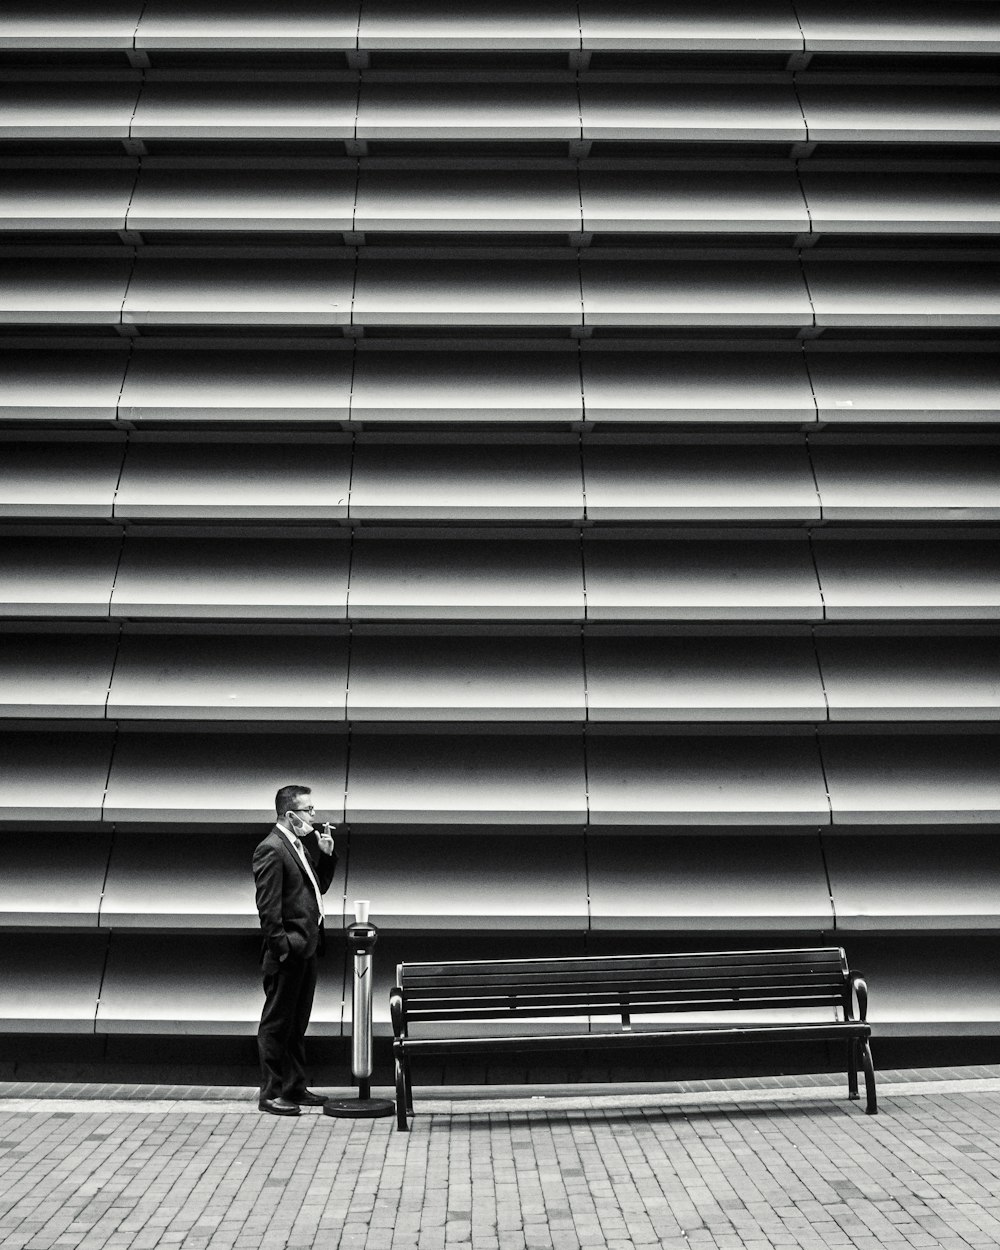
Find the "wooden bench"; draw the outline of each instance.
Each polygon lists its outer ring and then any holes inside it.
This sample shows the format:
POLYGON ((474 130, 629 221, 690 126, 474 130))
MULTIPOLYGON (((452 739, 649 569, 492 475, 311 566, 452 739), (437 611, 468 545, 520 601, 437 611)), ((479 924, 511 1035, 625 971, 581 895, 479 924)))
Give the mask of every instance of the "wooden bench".
POLYGON ((397 1128, 408 1129, 407 1115, 413 1113, 411 1059, 416 1056, 461 1053, 495 1054, 539 1051, 616 1050, 632 1046, 662 1047, 745 1042, 834 1041, 845 1042, 849 1098, 858 1098, 858 1061, 864 1068, 868 1114, 877 1114, 875 1079, 867 1022, 867 987, 863 978, 851 972, 843 948, 828 948, 622 956, 399 964, 389 1004, 394 1035, 397 1128), (829 1008, 830 1021, 734 1024, 730 1021, 683 1023, 672 1029, 656 1025, 633 1032, 632 1015, 750 1010, 771 1013, 805 1008, 829 1008), (613 1016, 620 1018, 620 1031, 588 1032, 585 1021, 566 1033, 488 1033, 475 1025, 529 1021, 534 1018, 613 1016), (419 1036, 423 1025, 458 1025, 466 1036, 419 1036))

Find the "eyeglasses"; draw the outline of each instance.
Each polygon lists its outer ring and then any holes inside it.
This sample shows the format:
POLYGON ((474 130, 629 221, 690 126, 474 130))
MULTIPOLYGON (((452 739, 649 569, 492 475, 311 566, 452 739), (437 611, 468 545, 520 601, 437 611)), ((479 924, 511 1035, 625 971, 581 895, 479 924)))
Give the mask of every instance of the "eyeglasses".
POLYGON ((291 809, 296 812, 315 812, 315 808, 314 805, 308 805, 308 806, 291 809))

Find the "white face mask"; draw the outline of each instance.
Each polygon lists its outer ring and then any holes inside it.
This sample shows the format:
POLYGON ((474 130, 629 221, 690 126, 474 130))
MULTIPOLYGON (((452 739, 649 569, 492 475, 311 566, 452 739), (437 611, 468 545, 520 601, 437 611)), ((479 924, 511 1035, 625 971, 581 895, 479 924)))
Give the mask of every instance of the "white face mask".
POLYGON ((300 836, 312 832, 313 826, 308 817, 303 813, 290 811, 287 816, 292 832, 300 836))

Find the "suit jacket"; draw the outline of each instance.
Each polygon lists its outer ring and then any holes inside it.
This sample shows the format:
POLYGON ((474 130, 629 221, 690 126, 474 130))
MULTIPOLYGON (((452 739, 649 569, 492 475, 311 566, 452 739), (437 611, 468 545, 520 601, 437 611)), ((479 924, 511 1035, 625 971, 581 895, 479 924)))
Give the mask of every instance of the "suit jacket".
MULTIPOLYGON (((313 886, 281 827, 276 825, 254 850, 253 863, 257 907, 264 939, 261 955, 262 964, 277 963, 284 954, 306 959, 322 949, 322 933, 319 910, 313 886)), ((322 893, 326 892, 332 881, 337 861, 336 854, 327 855, 321 851, 316 834, 308 834, 300 840, 312 866, 322 893)))

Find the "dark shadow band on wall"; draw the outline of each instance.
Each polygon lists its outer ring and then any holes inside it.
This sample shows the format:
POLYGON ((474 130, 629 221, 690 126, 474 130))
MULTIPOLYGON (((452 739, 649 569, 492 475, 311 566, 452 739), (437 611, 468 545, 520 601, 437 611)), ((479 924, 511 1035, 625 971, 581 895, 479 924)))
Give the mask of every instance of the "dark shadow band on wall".
MULTIPOLYGON (((425 1086, 505 1086, 504 1095, 511 1096, 510 1086, 608 1084, 620 1092, 621 1084, 805 1075, 813 1082, 840 1084, 844 1076, 841 1047, 820 1043, 785 1046, 726 1045, 671 1049, 660 1063, 654 1051, 642 1050, 616 1055, 612 1061, 606 1053, 508 1057, 488 1062, 476 1057, 444 1056, 424 1062, 420 1079, 425 1086)), ((40 1083, 96 1085, 242 1087, 256 1090, 258 1079, 255 1039, 247 1037, 205 1038, 151 1035, 79 1037, 21 1034, 0 1036, 0 1083, 11 1083, 0 1097, 16 1097, 18 1084, 40 1083)), ((1000 1036, 874 1038, 873 1051, 881 1074, 901 1069, 939 1069, 1000 1064, 1000 1036)), ((352 1085, 350 1039, 307 1039, 315 1089, 344 1088, 352 1085)), ((393 1069, 390 1038, 375 1038, 373 1085, 391 1087, 393 1069)))

